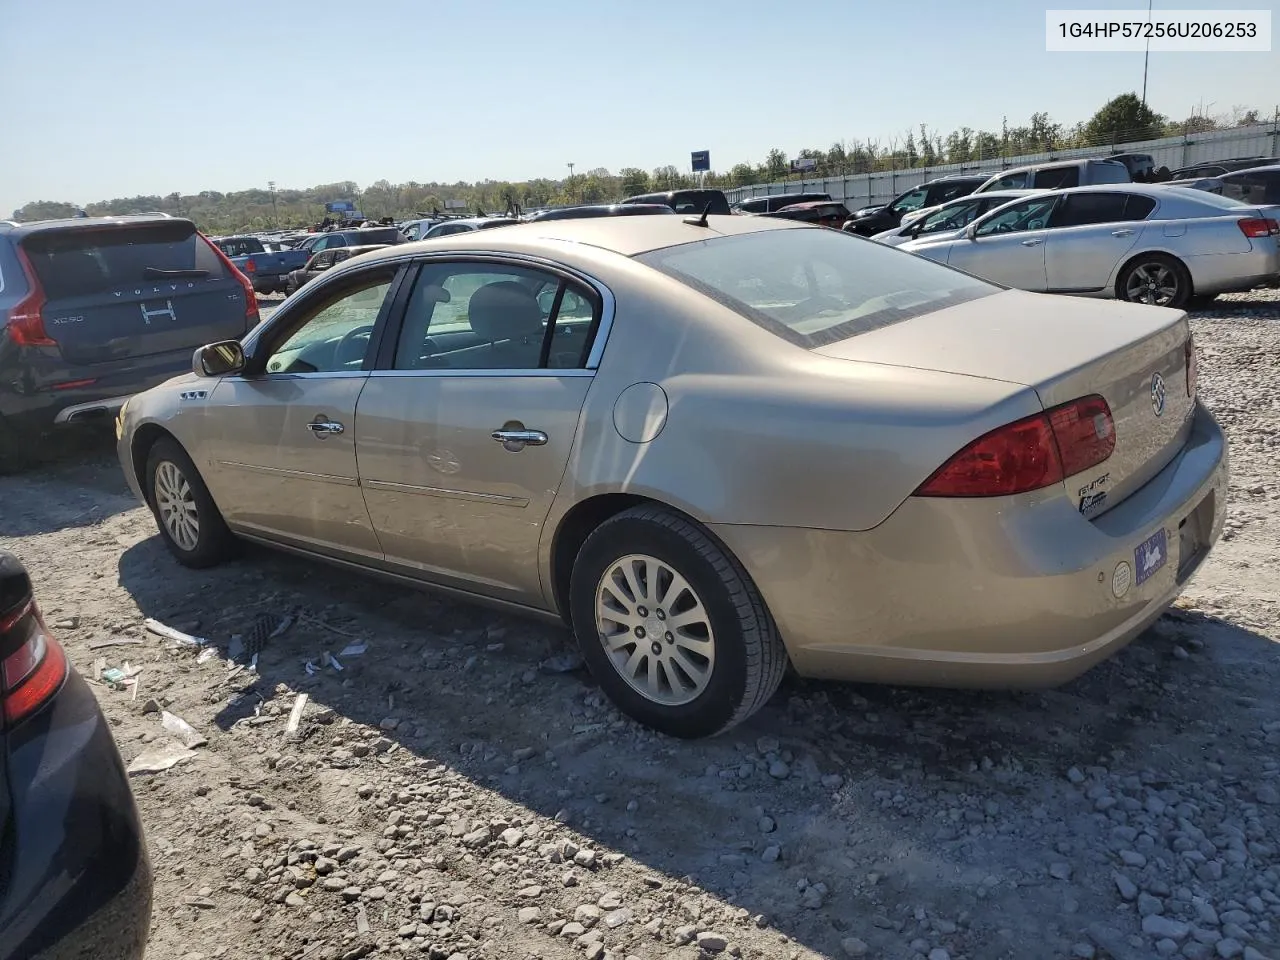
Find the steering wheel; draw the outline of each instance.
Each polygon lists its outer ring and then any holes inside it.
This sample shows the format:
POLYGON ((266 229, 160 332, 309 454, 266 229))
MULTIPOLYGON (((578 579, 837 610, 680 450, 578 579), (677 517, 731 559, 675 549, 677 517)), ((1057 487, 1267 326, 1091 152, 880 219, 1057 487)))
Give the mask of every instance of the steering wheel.
POLYGON ((369 324, 353 328, 345 333, 335 347, 334 354, 334 362, 336 367, 342 367, 354 361, 363 361, 373 328, 373 324, 369 324), (366 342, 359 356, 347 357, 348 347, 359 337, 364 337, 366 342))

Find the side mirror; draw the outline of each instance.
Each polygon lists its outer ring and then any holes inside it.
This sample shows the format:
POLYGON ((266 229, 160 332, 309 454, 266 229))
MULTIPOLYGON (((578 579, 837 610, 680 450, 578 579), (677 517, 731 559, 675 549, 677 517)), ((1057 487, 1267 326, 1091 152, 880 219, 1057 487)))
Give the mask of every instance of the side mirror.
POLYGON ((965 238, 969 240, 975 240, 977 236, 977 223, 975 222, 966 227, 964 234, 965 238))
POLYGON ((224 341, 199 347, 193 355, 192 369, 195 375, 202 377, 219 377, 236 374, 243 371, 247 362, 243 347, 239 341, 224 341))

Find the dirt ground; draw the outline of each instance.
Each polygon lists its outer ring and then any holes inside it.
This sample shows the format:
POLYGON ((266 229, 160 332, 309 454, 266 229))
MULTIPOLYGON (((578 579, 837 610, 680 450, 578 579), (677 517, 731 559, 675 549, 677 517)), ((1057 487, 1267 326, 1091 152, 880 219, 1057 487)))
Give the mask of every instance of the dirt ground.
POLYGON ((1037 694, 951 692, 788 681, 773 702, 747 724, 712 742, 671 742, 620 717, 567 654, 563 632, 258 549, 214 571, 188 572, 169 559, 149 515, 131 499, 105 441, 22 476, 0 478, 0 544, 29 564, 46 616, 84 676, 96 676, 95 660, 141 668, 134 688, 95 687, 126 761, 177 741, 162 725, 165 711, 186 720, 206 742, 170 770, 133 777, 157 877, 149 957, 155 960, 326 960, 419 955, 437 960, 747 957, 1016 958, 1280 957, 1280 312, 1280 297, 1258 294, 1225 298, 1195 316, 1203 397, 1230 433, 1233 477, 1227 535, 1171 612, 1121 654, 1065 688, 1037 694), (256 671, 243 668, 242 639, 297 612, 297 622, 262 648, 256 671), (210 653, 145 632, 146 617, 209 640, 210 653), (300 693, 307 696, 296 735, 286 731, 300 693), (139 641, 91 651, 102 640, 139 641))

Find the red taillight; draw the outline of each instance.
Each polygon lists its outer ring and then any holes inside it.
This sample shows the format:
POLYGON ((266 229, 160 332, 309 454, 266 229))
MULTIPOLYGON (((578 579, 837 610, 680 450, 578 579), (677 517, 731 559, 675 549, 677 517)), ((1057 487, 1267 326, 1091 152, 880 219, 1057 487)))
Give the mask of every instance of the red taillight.
POLYGON ((57 383, 52 385, 50 389, 57 390, 66 390, 79 388, 92 385, 97 382, 96 378, 91 378, 57 383))
POLYGON ((55 346, 56 342, 48 336, 44 326, 42 312, 46 302, 44 291, 25 251, 19 246, 16 253, 28 283, 28 294, 10 310, 7 328, 9 338, 18 346, 55 346))
POLYGON ((244 267, 244 273, 248 274, 252 274, 256 272, 256 262, 251 258, 246 261, 244 267))
POLYGON ((1238 221, 1238 227, 1247 238, 1254 239, 1269 236, 1280 235, 1280 222, 1271 218, 1247 218, 1238 221))
POLYGON ((1012 495, 1044 488, 1106 460, 1115 448, 1114 425, 1106 400, 1094 394, 1003 426, 979 438, 952 457, 915 492, 917 496, 940 497, 984 497, 1012 495))
POLYGON ((1194 397, 1196 393, 1198 377, 1198 360, 1194 342, 1194 335, 1189 333, 1184 349, 1185 362, 1186 389, 1188 397, 1194 397))
POLYGON ((29 602, 23 608, 0 624, 0 636, 9 652, 0 662, 0 678, 3 682, 4 713, 6 725, 11 727, 35 713, 53 697, 61 687, 67 672, 65 653, 49 632, 34 604, 29 602))
POLYGON ((257 325, 260 318, 254 288, 250 279, 234 265, 221 248, 211 242, 201 234, 201 240, 209 246, 221 262, 226 270, 239 281, 244 290, 246 301, 245 316, 249 329, 257 325))

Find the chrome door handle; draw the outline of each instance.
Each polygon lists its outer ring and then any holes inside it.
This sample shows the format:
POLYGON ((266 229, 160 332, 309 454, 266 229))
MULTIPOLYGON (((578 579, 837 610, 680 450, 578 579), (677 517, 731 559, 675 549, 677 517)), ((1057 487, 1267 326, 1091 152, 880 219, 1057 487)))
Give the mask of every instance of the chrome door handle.
POLYGON ((1032 247, 1040 244, 1044 242, 1042 238, 1031 238, 1033 239, 1028 239, 1021 242, 1022 245, 1028 247, 1032 247))
POLYGON ((544 445, 549 441, 546 432, 521 428, 504 428, 491 432, 491 438, 503 444, 505 449, 512 452, 516 452, 522 449, 527 445, 538 446, 544 445))
POLYGON ((1133 235, 1134 231, 1131 229, 1120 229, 1112 232, 1111 236, 1118 237, 1125 237, 1133 235))
POLYGON ((323 419, 318 416, 315 420, 307 424, 308 428, 317 439, 325 439, 331 436, 343 434, 344 430, 344 425, 339 422, 323 419))

